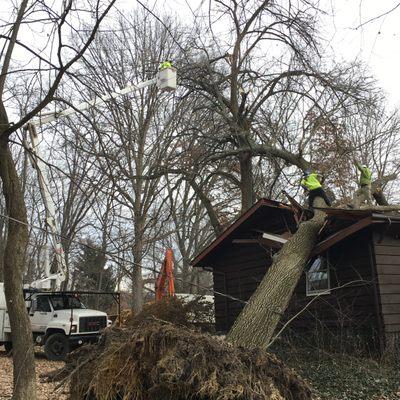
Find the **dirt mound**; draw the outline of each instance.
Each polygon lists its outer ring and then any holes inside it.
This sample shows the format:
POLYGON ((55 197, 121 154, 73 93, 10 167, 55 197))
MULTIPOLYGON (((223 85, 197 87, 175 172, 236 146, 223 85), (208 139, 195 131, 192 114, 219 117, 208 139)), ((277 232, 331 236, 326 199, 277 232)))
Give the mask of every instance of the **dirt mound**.
POLYGON ((70 355, 67 361, 67 370, 72 371, 70 378, 71 399, 126 400, 184 399, 203 400, 306 400, 311 399, 311 393, 307 384, 292 370, 288 368, 274 356, 264 351, 258 350, 251 351, 231 345, 213 336, 192 330, 184 326, 162 321, 151 316, 127 327, 110 329, 103 335, 99 344, 82 347, 70 355))

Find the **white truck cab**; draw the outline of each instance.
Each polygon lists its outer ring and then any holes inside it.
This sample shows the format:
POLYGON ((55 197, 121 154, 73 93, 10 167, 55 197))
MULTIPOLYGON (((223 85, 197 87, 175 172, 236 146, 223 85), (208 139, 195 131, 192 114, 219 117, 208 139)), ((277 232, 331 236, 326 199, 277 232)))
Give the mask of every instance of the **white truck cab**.
MULTIPOLYGON (((50 360, 64 360, 69 351, 85 343, 97 341, 100 335, 101 330, 108 326, 110 323, 107 318, 107 314, 103 312, 86 308, 80 300, 78 294, 73 292, 51 292, 41 291, 34 289, 24 289, 27 308, 31 323, 33 339, 36 345, 43 345, 46 356, 50 360)), ((5 300, 4 292, 2 283, 0 283, 0 344, 4 344, 6 351, 12 350, 12 341, 11 330, 5 300)))

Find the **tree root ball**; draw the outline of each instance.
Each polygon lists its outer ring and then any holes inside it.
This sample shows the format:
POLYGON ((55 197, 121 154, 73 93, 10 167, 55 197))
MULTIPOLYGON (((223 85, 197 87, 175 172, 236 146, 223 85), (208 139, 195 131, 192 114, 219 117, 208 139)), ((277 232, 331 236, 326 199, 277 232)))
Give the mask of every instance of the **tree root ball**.
POLYGON ((265 400, 304 400, 311 399, 311 391, 308 385, 292 370, 287 367, 273 355, 259 349, 250 350, 232 345, 217 337, 196 331, 184 326, 170 323, 151 316, 134 325, 107 330, 97 345, 85 346, 70 355, 66 367, 69 371, 71 399, 102 400, 154 400, 165 399, 184 400, 188 399, 201 400, 265 400))

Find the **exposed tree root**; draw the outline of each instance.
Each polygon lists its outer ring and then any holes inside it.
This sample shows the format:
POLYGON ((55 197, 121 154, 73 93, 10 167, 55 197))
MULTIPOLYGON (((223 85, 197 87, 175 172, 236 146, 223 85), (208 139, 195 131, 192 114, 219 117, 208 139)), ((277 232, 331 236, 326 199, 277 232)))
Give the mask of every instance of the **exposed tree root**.
POLYGON ((251 400, 286 400, 302 400, 311 399, 310 390, 307 384, 273 355, 261 350, 246 350, 229 344, 212 336, 197 332, 165 322, 153 319, 144 321, 134 328, 113 329, 104 336, 101 345, 81 349, 70 358, 68 367, 73 370, 70 380, 71 398, 76 399, 83 399, 88 393, 91 399, 105 400, 112 399, 139 399, 148 400, 169 399, 182 400, 186 399, 251 400))
MULTIPOLYGON (((311 391, 308 385, 292 370, 288 368, 273 355, 259 349, 250 350, 232 345, 222 339, 190 329, 186 326, 173 324, 142 313, 140 317, 130 321, 127 327, 110 329, 103 335, 99 344, 82 347, 69 356, 65 369, 69 374, 71 398, 75 400, 83 399, 98 400, 157 400, 162 399, 187 400, 311 400, 311 391)), ((170 306, 165 304, 159 307, 165 310, 170 306)), ((173 311, 166 313, 167 317, 173 315, 173 311)), ((152 309, 158 308, 157 303, 152 309)))

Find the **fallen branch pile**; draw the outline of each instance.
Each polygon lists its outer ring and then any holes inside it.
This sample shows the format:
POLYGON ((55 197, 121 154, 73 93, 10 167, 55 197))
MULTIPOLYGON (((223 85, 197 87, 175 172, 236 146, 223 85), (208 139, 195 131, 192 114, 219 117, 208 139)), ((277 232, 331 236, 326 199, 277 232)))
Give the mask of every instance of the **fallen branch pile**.
POLYGON ((292 370, 287 367, 273 355, 259 349, 249 350, 230 344, 219 338, 193 330, 184 325, 178 325, 150 316, 144 317, 143 315, 122 328, 112 328, 103 335, 98 345, 85 346, 72 353, 67 361, 71 394, 71 399, 122 400, 184 399, 203 400, 306 400, 311 399, 310 387, 292 370))
POLYGON ((199 297, 189 301, 183 301, 178 298, 166 298, 162 301, 150 303, 145 305, 142 312, 137 315, 127 315, 123 324, 125 326, 136 326, 150 317, 193 329, 199 329, 203 332, 213 332, 214 330, 213 320, 214 312, 214 305, 206 301, 201 297, 199 297))

